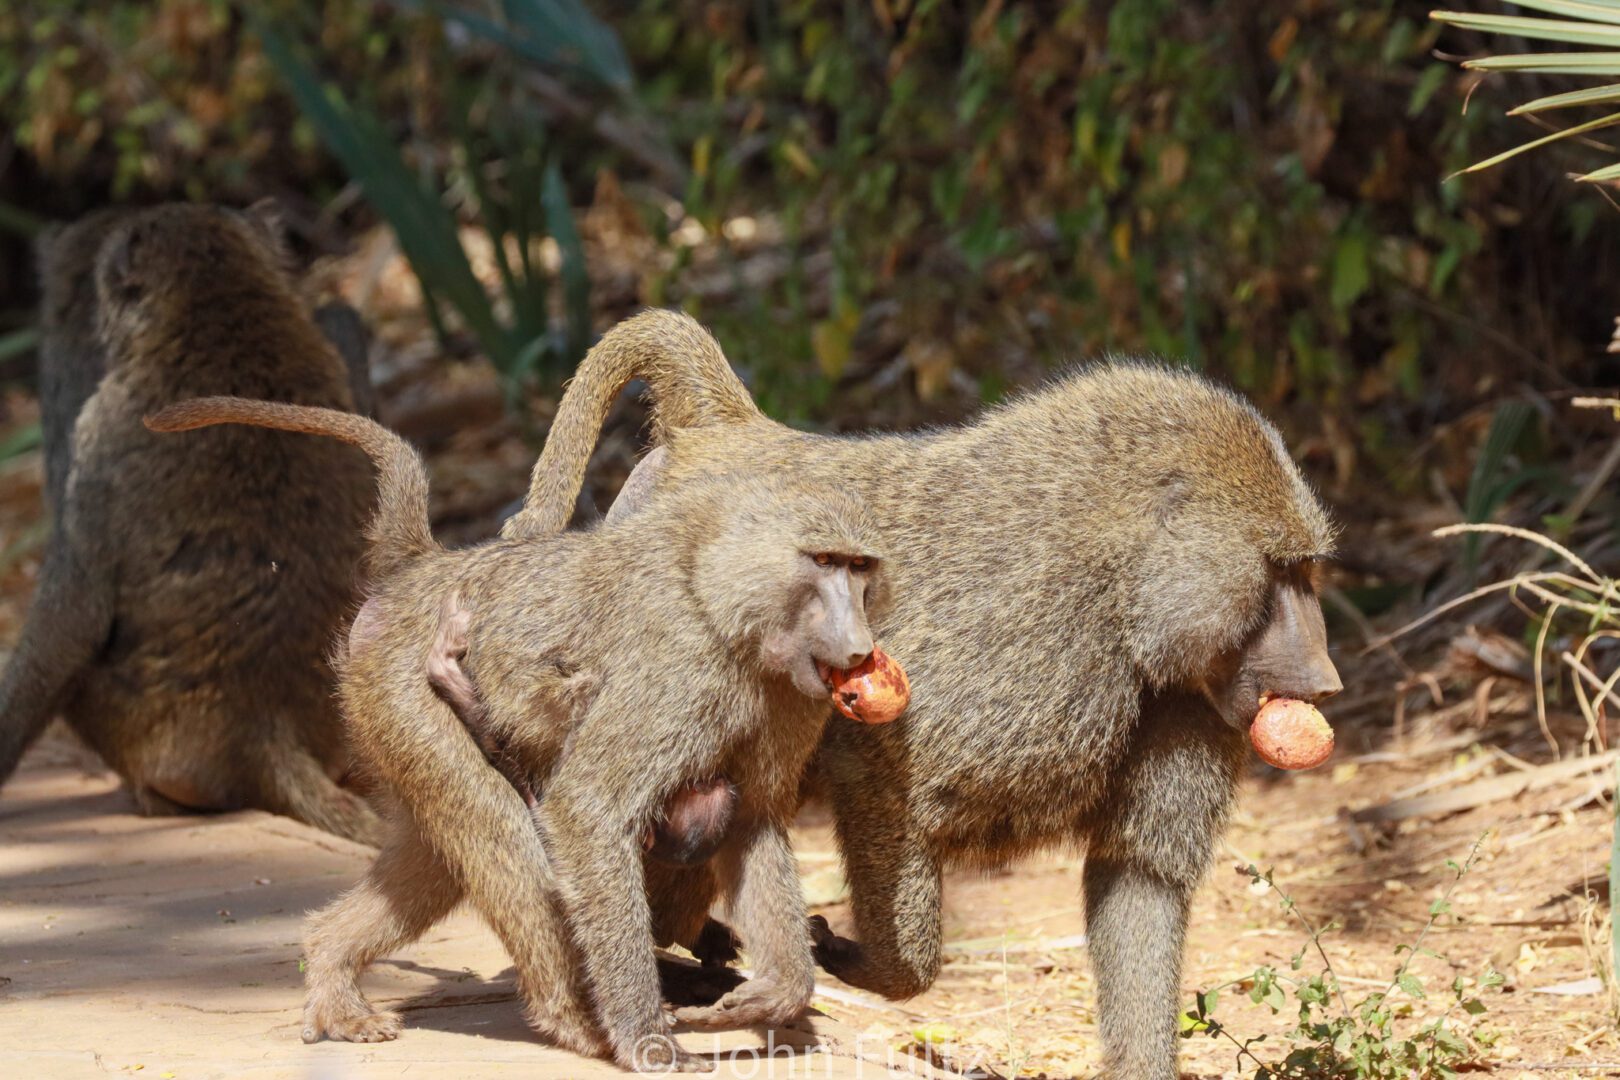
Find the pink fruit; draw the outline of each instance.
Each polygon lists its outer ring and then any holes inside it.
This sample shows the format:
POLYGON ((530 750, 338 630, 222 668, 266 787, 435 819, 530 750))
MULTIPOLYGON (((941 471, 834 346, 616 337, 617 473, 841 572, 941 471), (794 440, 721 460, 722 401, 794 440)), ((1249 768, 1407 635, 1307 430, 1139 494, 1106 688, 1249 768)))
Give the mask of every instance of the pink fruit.
POLYGON ((1275 767, 1291 770, 1309 769, 1320 765, 1328 759, 1334 747, 1334 733, 1319 710, 1307 702, 1283 698, 1275 698, 1264 702, 1253 722, 1250 731, 1251 742, 1261 758, 1275 767))
POLYGON ((910 693, 909 679, 900 664, 879 648, 875 649, 859 666, 848 669, 821 668, 821 673, 831 692, 836 708, 848 718, 867 724, 886 724, 898 718, 908 705, 910 693))

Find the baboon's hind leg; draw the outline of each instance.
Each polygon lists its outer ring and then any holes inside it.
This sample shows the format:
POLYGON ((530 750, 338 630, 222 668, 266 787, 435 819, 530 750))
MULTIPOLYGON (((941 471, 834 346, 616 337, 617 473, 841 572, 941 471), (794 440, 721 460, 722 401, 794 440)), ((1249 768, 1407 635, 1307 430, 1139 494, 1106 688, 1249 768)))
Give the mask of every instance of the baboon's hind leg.
POLYGON ((741 1026, 778 1026, 796 1020, 810 1004, 814 986, 815 968, 797 867, 785 828, 773 823, 761 827, 740 844, 727 844, 716 857, 721 866, 716 875, 728 884, 728 909, 756 966, 754 976, 710 1006, 677 1009, 677 1019, 702 1028, 741 1026))
POLYGON ((357 981, 361 972, 377 958, 412 941, 451 911, 463 893, 443 862, 427 846, 408 817, 401 814, 375 864, 360 883, 308 920, 305 949, 307 994, 301 1036, 306 1043, 325 1037, 345 1041, 372 1042, 396 1039, 401 1025, 397 1012, 375 1009, 362 994, 357 981))

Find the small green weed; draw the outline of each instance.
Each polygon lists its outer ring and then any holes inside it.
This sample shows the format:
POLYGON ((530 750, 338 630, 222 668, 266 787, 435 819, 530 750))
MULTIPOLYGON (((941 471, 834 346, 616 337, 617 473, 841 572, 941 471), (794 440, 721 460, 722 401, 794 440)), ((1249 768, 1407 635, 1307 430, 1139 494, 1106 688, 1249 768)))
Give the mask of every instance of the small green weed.
POLYGON ((1396 955, 1403 958, 1388 985, 1351 1005, 1321 941, 1337 924, 1315 927, 1271 876, 1252 865, 1241 870, 1256 886, 1275 892, 1283 909, 1298 919, 1309 937, 1291 959, 1288 973, 1263 965, 1249 975, 1197 995, 1192 1008, 1181 1016, 1181 1034, 1186 1039, 1202 1034, 1232 1042, 1240 1069, 1254 1068, 1254 1080, 1428 1080, 1455 1077, 1458 1067, 1474 1061, 1484 1037, 1470 1037, 1467 1024, 1487 1011, 1476 992, 1500 986, 1505 978, 1489 966, 1476 978, 1456 976, 1443 991, 1433 993, 1411 969, 1418 955, 1445 959, 1423 945, 1431 929, 1451 911, 1450 898, 1465 874, 1475 867, 1484 835, 1480 836, 1463 863, 1447 860, 1453 877, 1443 895, 1430 906, 1428 920, 1411 944, 1397 946, 1396 955), (1298 1007, 1298 1022, 1282 1036, 1288 1051, 1280 1060, 1270 1059, 1265 1034, 1241 1040, 1216 1013, 1220 993, 1229 990, 1246 991, 1250 1001, 1282 1013, 1291 994, 1298 1007), (1313 952, 1320 960, 1320 970, 1307 974, 1307 956, 1313 952))

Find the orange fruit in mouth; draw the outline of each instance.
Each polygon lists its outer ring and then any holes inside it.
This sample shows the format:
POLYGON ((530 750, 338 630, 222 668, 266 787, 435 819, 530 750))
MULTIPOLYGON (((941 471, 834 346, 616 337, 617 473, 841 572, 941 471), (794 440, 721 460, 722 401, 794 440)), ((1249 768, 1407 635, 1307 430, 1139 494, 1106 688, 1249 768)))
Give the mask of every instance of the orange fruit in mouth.
POLYGON ((909 679, 900 664, 878 647, 858 666, 848 669, 823 668, 821 672, 831 692, 834 705, 846 717, 864 724, 885 724, 897 719, 908 705, 910 694, 909 679))
POLYGON ((1259 756, 1269 764, 1282 769, 1297 770, 1314 768, 1325 762, 1331 754, 1334 746, 1334 733, 1319 710, 1309 703, 1295 699, 1275 698, 1264 702, 1250 728, 1251 742, 1259 756))

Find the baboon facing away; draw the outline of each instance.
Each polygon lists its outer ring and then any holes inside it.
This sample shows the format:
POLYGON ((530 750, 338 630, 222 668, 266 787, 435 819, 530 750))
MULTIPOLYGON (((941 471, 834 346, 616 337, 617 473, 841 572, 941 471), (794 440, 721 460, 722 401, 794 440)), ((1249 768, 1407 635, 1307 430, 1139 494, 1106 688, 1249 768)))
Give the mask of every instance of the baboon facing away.
POLYGON ((48 490, 56 523, 29 616, 0 688, 0 782, 9 776, 27 745, 57 712, 127 781, 145 811, 266 808, 357 839, 374 840, 377 821, 367 805, 337 784, 348 765, 326 649, 353 604, 360 540, 372 488, 365 458, 347 447, 289 441, 266 431, 219 431, 184 446, 144 429, 141 416, 181 397, 232 391, 351 409, 353 371, 323 337, 293 287, 273 222, 262 212, 173 204, 148 210, 96 213, 47 238, 40 251, 45 336, 40 359, 48 490))
MULTIPOLYGON (((121 207, 95 211, 67 225, 49 228, 37 244, 43 328, 38 375, 47 500, 53 514, 59 518, 72 456, 74 420, 106 374, 107 362, 100 332, 100 316, 96 296, 95 259, 112 229, 143 211, 121 207)), ((343 359, 356 413, 376 415, 367 359, 369 335, 357 312, 341 302, 327 302, 311 313, 317 326, 343 359)), ((242 214, 262 230, 274 244, 276 225, 274 208, 265 202, 242 214)))
POLYGON ((858 940, 841 940, 818 926, 817 960, 845 981, 900 999, 924 990, 940 970, 940 879, 945 866, 990 867, 1045 845, 1075 840, 1086 848, 1083 891, 1108 1074, 1120 1080, 1172 1080, 1176 1075, 1175 1021, 1188 903, 1223 829, 1261 693, 1317 701, 1341 689, 1327 646, 1313 570, 1331 551, 1333 529, 1270 424, 1242 399, 1192 374, 1144 364, 1106 364, 1070 374, 963 427, 910 436, 832 437, 796 432, 763 417, 707 332, 686 316, 651 310, 609 331, 576 372, 534 473, 528 503, 502 530, 510 538, 545 534, 565 524, 604 414, 628 379, 645 378, 654 407, 654 450, 632 476, 608 519, 636 520, 638 503, 746 464, 804 482, 838 482, 865 502, 893 559, 894 607, 875 629, 905 659, 915 688, 907 716, 887 727, 830 724, 815 765, 830 798, 851 891, 858 940))
POLYGON ((340 684, 352 746, 396 806, 381 856, 363 882, 310 921, 305 1038, 387 1039, 398 1033, 398 1017, 373 1010, 360 994, 356 976, 374 958, 421 934, 466 895, 489 921, 512 956, 532 1024, 555 1041, 583 1053, 609 1052, 624 1067, 691 1070, 701 1063, 670 1041, 652 944, 696 941, 717 893, 754 961, 757 973, 713 1005, 680 1011, 680 1018, 701 1026, 781 1024, 802 1013, 812 993, 814 962, 797 869, 787 838, 803 772, 828 720, 830 689, 818 667, 852 668, 874 650, 866 620, 886 608, 885 571, 868 536, 875 530, 858 501, 831 486, 734 476, 695 483, 652 500, 652 512, 595 531, 445 552, 428 533, 425 472, 409 445, 375 424, 342 412, 212 397, 173 406, 147 420, 156 430, 179 431, 220 423, 249 423, 340 438, 365 448, 378 467, 378 512, 368 528, 369 595, 351 629, 340 684), (707 862, 688 867, 647 860, 647 840, 663 807, 714 791, 712 777, 726 777, 720 847, 707 862), (480 725, 539 799, 535 817, 425 678, 424 656, 443 648, 477 688, 480 725), (466 642, 439 643, 447 620, 466 642))

